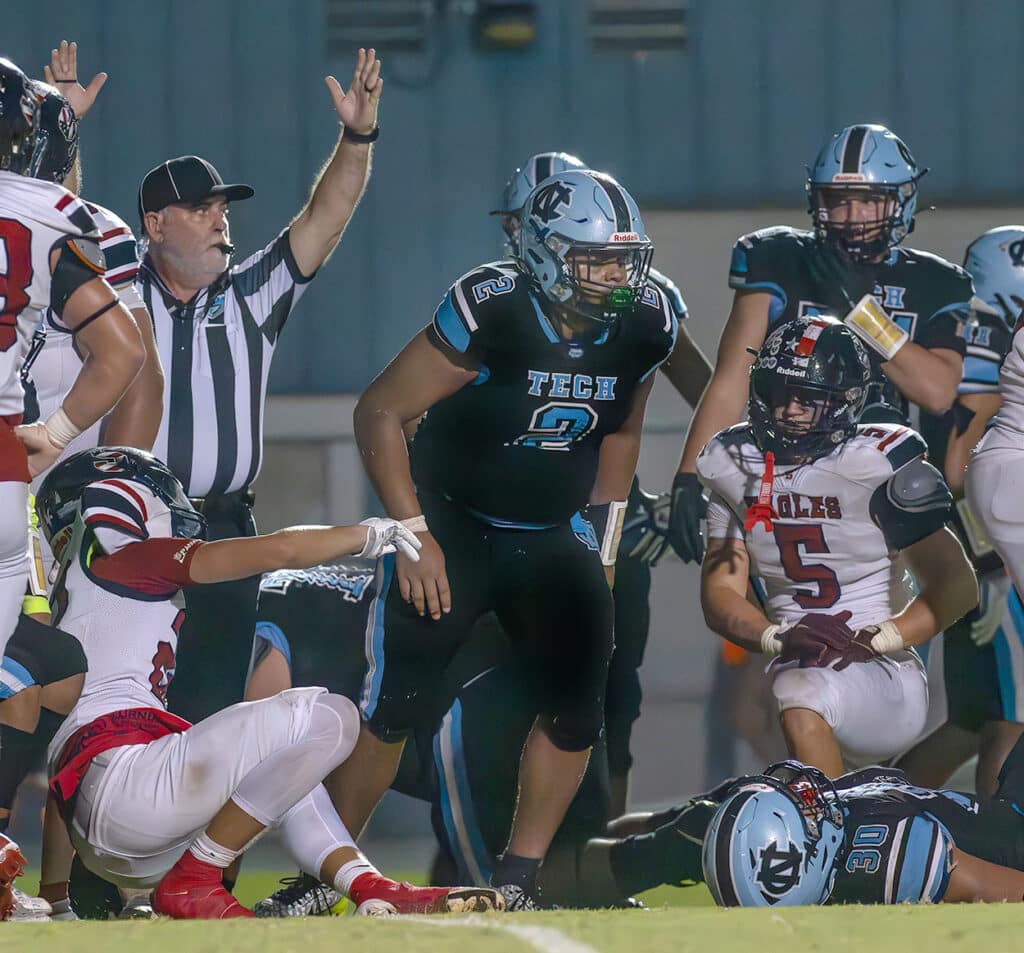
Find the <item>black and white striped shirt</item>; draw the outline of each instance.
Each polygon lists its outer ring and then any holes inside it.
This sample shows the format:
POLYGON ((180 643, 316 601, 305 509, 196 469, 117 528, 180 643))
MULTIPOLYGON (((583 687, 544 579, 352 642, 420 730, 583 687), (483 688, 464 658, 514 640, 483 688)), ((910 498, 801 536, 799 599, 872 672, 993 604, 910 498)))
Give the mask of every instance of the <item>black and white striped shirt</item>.
POLYGON ((268 246, 233 267, 187 302, 181 302, 172 295, 146 256, 139 271, 138 287, 153 318, 156 341, 166 379, 163 417, 153 452, 179 477, 190 497, 202 497, 244 489, 254 481, 261 467, 264 409, 270 364, 283 325, 311 279, 303 276, 293 256, 286 227, 268 246))

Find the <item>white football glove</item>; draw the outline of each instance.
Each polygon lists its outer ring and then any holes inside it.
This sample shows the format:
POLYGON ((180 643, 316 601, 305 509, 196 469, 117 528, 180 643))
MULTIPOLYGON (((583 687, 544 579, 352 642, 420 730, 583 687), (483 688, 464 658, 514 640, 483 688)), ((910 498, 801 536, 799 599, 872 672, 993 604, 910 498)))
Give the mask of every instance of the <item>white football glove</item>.
POLYGON ((423 545, 414 533, 397 521, 389 518, 368 518, 359 524, 367 527, 367 543, 357 555, 372 559, 377 559, 384 555, 400 552, 414 562, 420 559, 418 551, 423 545))
POLYGON ((975 618, 971 623, 970 636, 975 645, 979 647, 987 645, 993 640, 1005 613, 1010 584, 1010 578, 1006 573, 1002 572, 980 583, 980 596, 975 618))

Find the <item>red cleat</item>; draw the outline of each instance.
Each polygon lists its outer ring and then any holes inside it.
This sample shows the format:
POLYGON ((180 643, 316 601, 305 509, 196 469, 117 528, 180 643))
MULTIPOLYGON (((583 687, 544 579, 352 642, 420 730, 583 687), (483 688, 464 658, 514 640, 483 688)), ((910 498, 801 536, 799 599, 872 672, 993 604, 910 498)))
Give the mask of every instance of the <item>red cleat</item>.
POLYGON ((355 879, 349 892, 350 899, 357 905, 356 914, 368 916, 391 916, 399 914, 426 914, 479 912, 504 909, 504 902, 499 892, 491 888, 459 887, 418 887, 406 882, 396 882, 376 873, 368 872, 355 879))
POLYGON ((151 899, 154 912, 177 919, 210 919, 251 918, 255 916, 253 912, 239 903, 222 884, 222 870, 195 857, 187 850, 152 892, 151 899))
POLYGON ((4 835, 0 833, 0 921, 7 920, 10 915, 14 905, 14 898, 12 888, 14 880, 23 874, 27 862, 16 843, 4 835))

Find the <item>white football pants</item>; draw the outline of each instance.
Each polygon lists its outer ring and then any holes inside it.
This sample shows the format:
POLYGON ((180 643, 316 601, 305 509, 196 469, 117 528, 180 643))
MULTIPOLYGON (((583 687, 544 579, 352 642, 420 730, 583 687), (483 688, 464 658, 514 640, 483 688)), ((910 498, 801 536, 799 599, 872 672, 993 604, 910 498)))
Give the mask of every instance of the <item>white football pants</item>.
MULTIPOLYGON (((113 749, 96 757, 83 779, 75 802, 71 838, 87 868, 124 887, 154 886, 229 799, 268 826, 325 812, 331 805, 321 787, 317 811, 297 811, 329 772, 349 756, 358 736, 361 721, 356 707, 347 699, 320 688, 294 688, 267 699, 231 706, 181 733, 167 735, 151 743, 113 749)), ((304 869, 322 853, 321 861, 336 846, 351 846, 351 838, 333 822, 320 826, 325 837, 333 831, 342 842, 322 845, 303 839, 303 855, 295 858, 304 869)), ((296 843, 285 831, 286 844, 296 843)))
POLYGON ((901 652, 870 661, 852 664, 840 672, 827 668, 799 668, 796 662, 774 667, 769 671, 773 691, 781 712, 789 709, 800 708, 816 712, 832 728, 846 762, 853 768, 881 762, 911 746, 924 729, 928 708, 928 687, 923 664, 915 653, 901 652))
MULTIPOLYGON (((13 481, 0 482, 0 659, 2 659, 7 642, 16 627, 28 581, 29 560, 28 555, 28 487, 25 483, 13 481)), ((3 673, 0 669, 0 699, 6 697, 3 690, 3 673)))
POLYGON ((965 494, 974 513, 983 525, 991 543, 1004 561, 1018 592, 1024 593, 1024 448, 1018 449, 999 445, 1001 434, 992 430, 979 445, 968 466, 965 479, 965 494))

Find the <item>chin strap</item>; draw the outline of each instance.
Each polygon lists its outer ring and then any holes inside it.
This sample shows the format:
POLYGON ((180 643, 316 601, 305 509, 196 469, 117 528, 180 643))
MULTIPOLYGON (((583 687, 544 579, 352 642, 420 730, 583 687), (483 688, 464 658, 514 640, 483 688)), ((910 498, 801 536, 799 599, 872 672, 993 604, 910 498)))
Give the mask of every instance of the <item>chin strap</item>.
POLYGON ((771 503, 774 475, 775 454, 769 450, 765 455, 765 467, 759 490, 757 502, 748 507, 744 524, 744 531, 751 532, 758 524, 762 524, 767 532, 773 532, 772 520, 778 518, 778 514, 774 509, 771 503))

